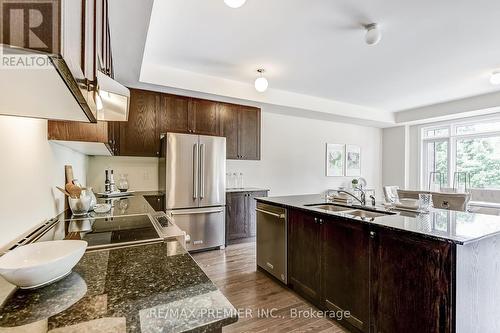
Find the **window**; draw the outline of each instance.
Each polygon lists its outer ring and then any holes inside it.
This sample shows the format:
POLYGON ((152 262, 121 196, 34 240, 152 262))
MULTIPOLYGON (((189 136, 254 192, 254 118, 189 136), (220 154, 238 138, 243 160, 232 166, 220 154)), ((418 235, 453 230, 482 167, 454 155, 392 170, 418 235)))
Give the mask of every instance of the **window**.
POLYGON ((500 188, 500 119, 486 119, 484 120, 466 123, 460 122, 452 123, 445 125, 422 128, 422 153, 421 186, 426 189, 436 189, 435 185, 441 183, 443 187, 464 186, 464 173, 470 174, 470 184, 472 188, 500 188), (461 173, 459 181, 457 173, 461 173))
POLYGON ((426 170, 428 170, 427 174, 430 182, 435 183, 448 184, 448 141, 442 140, 437 141, 430 141, 426 142, 426 170))
POLYGON ((429 138, 444 137, 449 136, 449 128, 447 127, 439 127, 441 128, 436 128, 426 129, 424 132, 424 138, 429 138))

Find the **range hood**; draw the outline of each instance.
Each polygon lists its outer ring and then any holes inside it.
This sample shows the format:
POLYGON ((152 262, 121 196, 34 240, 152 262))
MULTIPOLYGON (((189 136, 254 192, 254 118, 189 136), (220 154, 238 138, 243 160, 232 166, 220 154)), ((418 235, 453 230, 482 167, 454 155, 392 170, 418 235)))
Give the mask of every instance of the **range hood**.
POLYGON ((119 83, 103 73, 99 71, 97 73, 97 81, 98 93, 96 110, 97 108, 97 120, 116 121, 127 121, 129 109, 130 93, 129 89, 119 83))
POLYGON ((130 94, 128 89, 104 74, 98 72, 97 82, 90 82, 80 75, 71 70, 62 56, 51 54, 0 44, 0 114, 26 117, 87 122, 97 122, 97 120, 124 121, 128 120, 128 111, 130 94))

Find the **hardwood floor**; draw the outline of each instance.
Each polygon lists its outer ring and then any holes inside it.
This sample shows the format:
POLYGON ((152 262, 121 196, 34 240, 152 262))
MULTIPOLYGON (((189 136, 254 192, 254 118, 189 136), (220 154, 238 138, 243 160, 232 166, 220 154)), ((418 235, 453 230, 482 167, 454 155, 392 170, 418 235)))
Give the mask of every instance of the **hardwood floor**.
POLYGON ((347 332, 343 327, 328 319, 302 315, 302 316, 293 315, 299 311, 309 312, 317 309, 279 283, 275 281, 262 272, 256 270, 256 262, 255 243, 243 243, 228 246, 225 250, 218 250, 194 254, 194 258, 209 277, 240 313, 240 318, 238 322, 222 329, 224 333, 239 332, 347 332), (249 315, 244 315, 246 310, 249 315))

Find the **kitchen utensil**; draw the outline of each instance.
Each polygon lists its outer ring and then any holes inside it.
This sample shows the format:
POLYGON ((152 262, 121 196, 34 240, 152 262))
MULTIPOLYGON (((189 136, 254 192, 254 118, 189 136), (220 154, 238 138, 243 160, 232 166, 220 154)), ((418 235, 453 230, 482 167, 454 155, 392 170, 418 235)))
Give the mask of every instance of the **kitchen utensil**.
POLYGON ((65 173, 66 183, 72 183, 72 182, 74 178, 73 170, 71 165, 65 165, 65 173))
POLYGON ((79 261, 83 255, 87 247, 87 242, 79 240, 58 240, 54 241, 50 241, 34 243, 19 247, 7 253, 0 258, 0 274, 9 282, 23 289, 31 289, 41 287, 54 282, 64 277, 70 273, 72 269, 79 261))
POLYGON ((66 190, 70 195, 71 198, 75 198, 76 199, 80 198, 82 190, 82 188, 76 185, 69 183, 65 186, 66 190))
POLYGON ((69 197, 68 200, 69 206, 74 216, 82 216, 88 213, 89 209, 90 209, 91 197, 87 195, 84 195, 77 198, 69 197))
POLYGON ((56 188, 67 196, 69 197, 70 195, 68 192, 60 187, 55 186, 57 187, 56 188))
POLYGON ((82 195, 87 195, 91 197, 90 208, 90 210, 93 210, 94 207, 97 203, 97 199, 93 191, 92 187, 88 187, 90 188, 82 188, 82 195))

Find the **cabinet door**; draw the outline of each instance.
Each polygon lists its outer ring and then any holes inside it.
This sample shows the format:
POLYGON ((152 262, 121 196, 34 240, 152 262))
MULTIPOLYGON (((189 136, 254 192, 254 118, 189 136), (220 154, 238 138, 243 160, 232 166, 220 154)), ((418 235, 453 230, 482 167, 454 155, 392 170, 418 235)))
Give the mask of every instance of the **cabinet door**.
POLYGON ((453 268, 452 261, 455 256, 455 250, 452 244, 438 241, 425 239, 373 226, 371 245, 371 323, 373 332, 451 332, 453 328, 453 268))
POLYGON ((252 160, 260 160, 260 109, 254 107, 240 106, 239 112, 238 143, 239 159, 252 160))
POLYGON ((231 104, 223 103, 219 103, 219 112, 220 124, 221 136, 226 137, 226 159, 239 159, 238 144, 238 117, 239 113, 238 110, 239 106, 231 104))
POLYGON ((189 105, 189 119, 190 123, 189 132, 204 135, 220 135, 219 127, 219 123, 217 103, 212 101, 197 99, 191 99, 189 105))
POLYGON ((325 308, 331 311, 349 311, 351 316, 345 319, 346 323, 363 332, 368 332, 369 328, 369 232, 367 226, 357 222, 352 222, 333 218, 323 225, 322 255, 323 261, 322 283, 325 308))
POLYGON ((167 94, 161 94, 161 106, 158 115, 158 134, 163 134, 169 132, 189 133, 189 110, 188 106, 190 98, 186 97, 167 94))
POLYGON ((246 210, 247 200, 246 193, 242 192, 236 192, 232 193, 227 193, 226 200, 226 222, 227 236, 226 238, 228 241, 237 239, 246 238, 248 233, 248 227, 246 221, 246 210))
POLYGON ((248 228, 248 232, 247 237, 256 237, 256 202, 255 198, 260 197, 267 197, 267 191, 257 191, 255 192, 248 192, 246 199, 246 217, 248 228))
POLYGON ((160 139, 157 135, 156 124, 156 111, 159 106, 159 94, 146 91, 131 89, 130 105, 129 112, 129 118, 127 122, 120 122, 120 155, 127 156, 159 156, 160 143, 160 139))
POLYGON ((295 210, 289 210, 288 257, 288 270, 289 278, 288 280, 290 287, 303 297, 318 306, 320 305, 321 291, 320 279, 321 277, 321 247, 320 242, 321 238, 320 231, 322 226, 318 223, 319 219, 312 215, 295 210))

